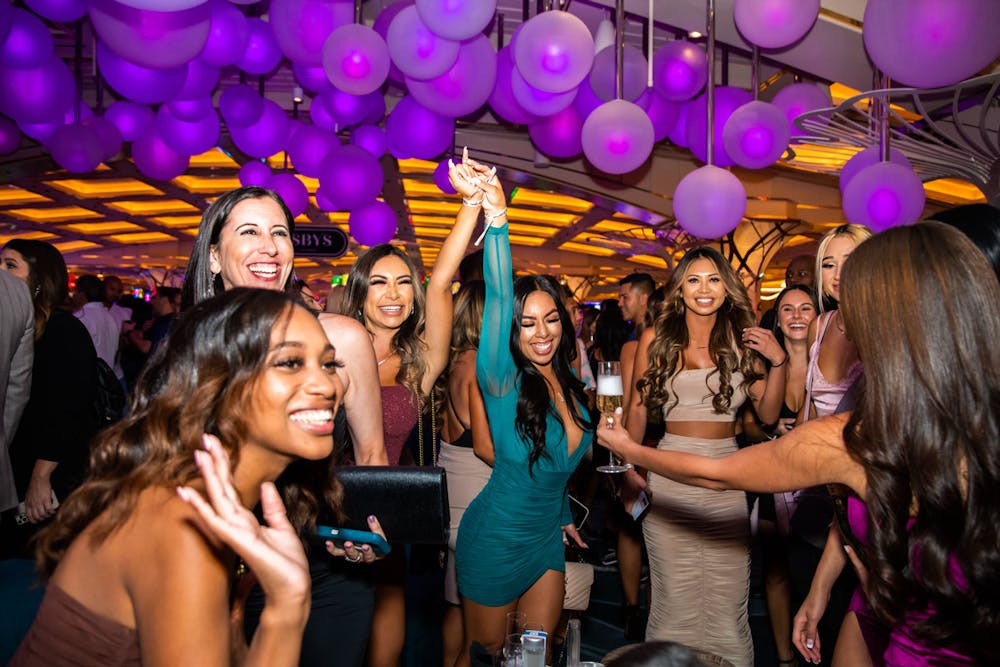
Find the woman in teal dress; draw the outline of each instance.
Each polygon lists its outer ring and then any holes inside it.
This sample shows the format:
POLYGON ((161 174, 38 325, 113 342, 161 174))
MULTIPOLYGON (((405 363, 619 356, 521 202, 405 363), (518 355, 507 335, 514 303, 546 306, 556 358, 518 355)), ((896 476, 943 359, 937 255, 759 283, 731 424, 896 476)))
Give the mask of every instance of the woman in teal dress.
MULTIPOLYGON (((474 173, 471 178, 482 191, 486 225, 484 272, 487 289, 477 368, 495 449, 495 464, 489 482, 468 508, 460 524, 456 555, 459 590, 463 600, 468 647, 474 641, 495 652, 503 645, 506 612, 525 611, 529 628, 554 629, 560 616, 564 591, 564 538, 583 546, 570 517, 566 483, 593 440, 593 428, 587 417, 584 384, 573 375, 571 363, 576 351, 573 325, 563 305, 557 282, 546 276, 521 277, 513 284, 504 192, 492 172, 471 161, 474 173)), ((469 664, 467 650, 458 664, 469 664)))

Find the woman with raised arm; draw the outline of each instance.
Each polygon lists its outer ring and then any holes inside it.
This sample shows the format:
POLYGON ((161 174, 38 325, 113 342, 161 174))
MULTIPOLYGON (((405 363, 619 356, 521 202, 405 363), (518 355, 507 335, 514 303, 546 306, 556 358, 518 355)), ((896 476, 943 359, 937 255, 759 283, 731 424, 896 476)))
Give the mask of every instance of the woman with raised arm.
POLYGON ((719 458, 650 450, 633 441, 615 419, 599 428, 599 441, 628 460, 683 483, 709 488, 777 492, 831 482, 849 487, 848 517, 854 538, 847 550, 857 566, 863 561, 870 618, 862 618, 870 655, 888 666, 997 664, 1000 659, 1000 489, 995 481, 1000 478, 1000 350, 994 340, 1000 328, 1000 286, 982 254, 960 232, 938 222, 928 222, 885 230, 856 248, 843 269, 841 310, 845 325, 865 365, 865 384, 854 412, 815 419, 793 429, 783 437, 719 458))
POLYGON ((572 373, 572 359, 576 353, 573 326, 565 309, 558 284, 552 278, 525 276, 512 283, 512 265, 507 228, 505 195, 494 173, 472 162, 476 175, 469 179, 481 190, 486 226, 484 267, 486 298, 476 373, 485 401, 495 453, 494 468, 488 484, 467 509, 460 526, 457 547, 457 576, 463 603, 467 640, 460 664, 469 665, 469 646, 476 641, 495 653, 503 646, 506 613, 513 611, 525 611, 528 627, 555 629, 560 617, 564 588, 564 540, 570 539, 584 548, 570 517, 566 483, 591 443, 592 433, 583 383, 572 373))
MULTIPOLYGON (((310 584, 302 549, 271 483, 295 458, 322 459, 332 448, 333 416, 341 397, 335 352, 313 316, 282 293, 238 288, 190 309, 151 360, 136 389, 129 416, 100 434, 93 447, 89 477, 62 505, 53 523, 40 534, 36 559, 48 585, 39 613, 11 664, 16 667, 70 664, 88 666, 115 664, 172 665, 297 665, 302 632, 309 612, 310 584), (238 552, 263 586, 267 602, 260 629, 243 654, 231 654, 241 637, 231 637, 230 610, 232 590, 239 575, 238 552), (261 499, 270 528, 260 527, 247 510, 261 499), (206 490, 219 514, 215 516, 198 496, 206 490)), ((371 552, 357 554, 371 561, 371 552)))
MULTIPOLYGON (((776 422, 784 394, 786 355, 770 331, 754 326, 754 316, 747 293, 729 263, 713 248, 701 247, 689 251, 678 264, 667 287, 663 313, 640 336, 633 375, 638 381, 629 408, 628 431, 640 442, 647 424, 646 410, 662 410, 666 433, 657 447, 661 451, 695 452, 709 456, 723 456, 736 450, 735 432, 737 415, 744 402, 749 399, 762 420, 776 422)), ((749 588, 749 521, 744 493, 716 494, 678 484, 655 473, 653 469, 648 484, 652 494, 651 508, 642 524, 650 563, 651 603, 646 639, 671 639, 714 653, 741 667, 754 663, 747 611, 749 588)))

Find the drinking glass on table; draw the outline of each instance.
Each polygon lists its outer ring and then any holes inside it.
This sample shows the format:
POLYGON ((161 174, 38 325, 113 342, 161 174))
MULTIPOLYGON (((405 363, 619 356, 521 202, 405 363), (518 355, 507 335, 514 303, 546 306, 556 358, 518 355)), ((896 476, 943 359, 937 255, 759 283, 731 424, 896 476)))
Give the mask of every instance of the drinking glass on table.
MULTIPOLYGON (((599 361, 597 367, 597 406, 604 419, 610 419, 615 410, 623 406, 623 386, 621 374, 620 361, 599 361)), ((631 464, 621 462, 609 449, 609 464, 597 467, 598 471, 608 473, 622 473, 632 468, 631 464)))

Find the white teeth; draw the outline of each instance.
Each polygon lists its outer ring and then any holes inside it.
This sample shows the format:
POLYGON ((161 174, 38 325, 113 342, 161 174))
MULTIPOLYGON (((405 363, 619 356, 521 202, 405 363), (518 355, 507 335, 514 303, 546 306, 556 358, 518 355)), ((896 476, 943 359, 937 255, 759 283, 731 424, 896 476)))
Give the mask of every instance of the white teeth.
POLYGON ((380 310, 387 312, 391 312, 396 313, 402 311, 402 306, 380 306, 380 310))
POLYGON ((271 264, 251 264, 248 268, 254 273, 270 276, 274 276, 278 273, 278 269, 277 265, 271 264))
POLYGON ((290 415, 290 419, 297 422, 313 424, 323 423, 331 421, 333 418, 332 410, 303 410, 290 415))

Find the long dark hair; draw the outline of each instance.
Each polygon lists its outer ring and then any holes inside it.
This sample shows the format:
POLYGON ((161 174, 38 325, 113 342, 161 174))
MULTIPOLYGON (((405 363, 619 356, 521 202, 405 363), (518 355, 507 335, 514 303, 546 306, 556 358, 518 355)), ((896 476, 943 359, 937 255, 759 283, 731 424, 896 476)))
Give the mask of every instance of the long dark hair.
POLYGON ((7 242, 4 247, 18 252, 24 259, 28 266, 28 287, 32 297, 34 312, 34 335, 36 341, 40 338, 53 312, 57 310, 67 310, 69 306, 68 273, 64 259, 58 249, 48 242, 38 240, 14 238, 7 242))
POLYGON ((697 259, 707 259, 713 263, 725 286, 726 298, 719 310, 709 340, 709 353, 718 370, 719 390, 712 398, 713 408, 719 414, 728 411, 734 390, 731 381, 733 372, 739 370, 743 376, 744 389, 762 376, 755 370, 755 362, 761 358, 757 353, 746 348, 742 342, 741 330, 755 324, 754 313, 747 293, 732 267, 718 251, 705 245, 689 251, 677 265, 666 288, 666 300, 661 313, 654 322, 655 336, 649 348, 649 367, 636 384, 647 408, 654 409, 669 404, 668 411, 679 401, 671 390, 673 378, 681 368, 683 351, 689 342, 682 288, 688 268, 697 259))
MULTIPOLYGON (((236 205, 245 200, 267 198, 271 199, 279 205, 286 220, 290 231, 294 230, 294 219, 289 209, 280 196, 272 190, 255 186, 245 186, 227 192, 214 201, 203 214, 196 239, 191 251, 182 288, 182 310, 224 291, 224 287, 221 276, 212 273, 210 266, 211 247, 218 243, 221 232, 236 205)), ((288 282, 281 288, 286 291, 294 291, 294 272, 289 272, 288 282)))
POLYGON ((182 315, 170 337, 154 353, 137 383, 128 416, 100 434, 91 448, 90 471, 86 480, 62 505, 53 523, 40 534, 36 553, 40 572, 50 575, 73 540, 88 526, 93 526, 92 539, 99 542, 124 523, 133 510, 141 492, 150 487, 171 487, 186 484, 199 476, 192 453, 202 447, 202 433, 217 434, 235 466, 239 459, 239 444, 245 440, 248 428, 245 408, 251 391, 264 369, 271 345, 271 334, 274 327, 287 325, 294 303, 282 292, 237 287, 196 305, 182 315))
POLYGON ((865 367, 866 384, 844 432, 848 453, 865 467, 868 489, 869 578, 868 599, 875 612, 889 624, 912 621, 911 610, 934 610, 915 619, 914 633, 934 643, 967 646, 982 665, 1000 662, 1000 413, 1000 349, 995 342, 1000 326, 1000 286, 983 255, 962 233, 939 222, 929 222, 886 230, 856 248, 842 270, 841 311, 865 367))
POLYGON ((802 292, 808 296, 814 308, 818 310, 817 300, 815 291, 811 286, 805 285, 793 284, 785 287, 774 300, 774 319, 772 331, 779 344, 785 349, 785 338, 780 326, 780 307, 785 296, 792 292, 797 291, 802 292))
POLYGON ((559 284, 549 276, 524 276, 515 280, 513 311, 509 347, 520 376, 520 390, 517 404, 515 426, 516 432, 525 440, 532 443, 533 447, 529 455, 529 472, 540 457, 549 455, 545 448, 546 418, 549 413, 559 417, 552 405, 546 381, 531 361, 521 352, 520 333, 525 301, 532 292, 541 291, 552 297, 563 329, 551 363, 560 391, 567 397, 566 404, 574 423, 585 429, 593 427, 588 416, 579 411, 578 402, 587 405, 584 383, 573 374, 572 363, 577 355, 574 328, 563 302, 559 284))

